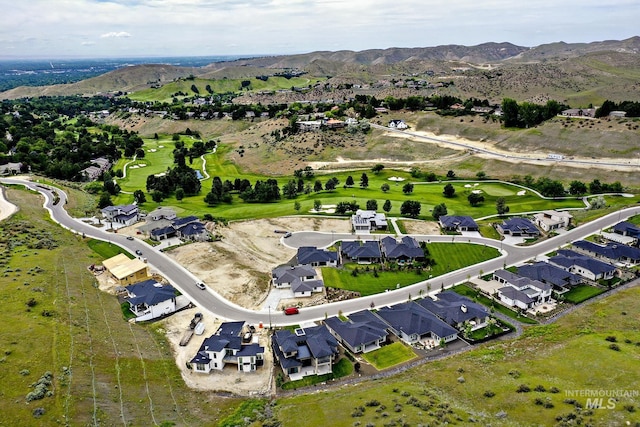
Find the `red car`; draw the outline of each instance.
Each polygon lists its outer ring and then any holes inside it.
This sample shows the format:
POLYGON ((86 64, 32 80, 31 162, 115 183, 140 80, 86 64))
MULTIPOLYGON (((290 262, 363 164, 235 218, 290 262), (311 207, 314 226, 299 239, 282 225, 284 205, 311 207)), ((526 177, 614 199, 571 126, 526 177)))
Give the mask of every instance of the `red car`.
POLYGON ((299 309, 296 307, 287 307, 289 308, 285 308, 284 313, 286 315, 292 315, 297 314, 299 313, 299 309))

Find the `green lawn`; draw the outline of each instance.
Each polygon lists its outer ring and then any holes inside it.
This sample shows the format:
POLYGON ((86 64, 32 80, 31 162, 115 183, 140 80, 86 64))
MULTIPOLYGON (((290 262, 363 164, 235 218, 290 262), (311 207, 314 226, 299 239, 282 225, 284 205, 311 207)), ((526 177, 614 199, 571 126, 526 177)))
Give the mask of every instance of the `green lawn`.
POLYGON ((362 356, 365 360, 377 369, 382 370, 405 362, 417 357, 411 348, 400 342, 395 342, 368 353, 364 353, 362 356))
POLYGON ((282 384, 282 389, 287 390, 293 390, 298 388, 305 387, 335 379, 341 378, 350 375, 353 371, 353 364, 346 358, 341 358, 332 368, 333 373, 322 375, 311 375, 295 381, 289 381, 282 384))
POLYGON ((120 247, 109 242, 98 240, 91 239, 87 241, 88 246, 95 252, 100 255, 101 259, 107 259, 122 253, 132 259, 134 258, 134 256, 120 247))
POLYGON ((477 291, 466 285, 462 284, 453 287, 452 290, 461 295, 465 296, 498 312, 525 324, 537 324, 538 322, 525 316, 521 315, 517 312, 508 308, 477 291))
MULTIPOLYGON (((385 169, 378 175, 366 170, 369 181, 368 189, 358 187, 362 171, 347 171, 321 175, 305 180, 305 184, 313 185, 317 179, 324 185, 329 178, 336 177, 340 182, 335 191, 324 191, 298 195, 295 200, 287 199, 265 204, 246 204, 234 193, 232 203, 208 207, 204 202, 204 198, 211 188, 211 179, 202 180, 202 189, 199 195, 187 197, 178 202, 172 195, 159 203, 153 202, 148 194, 146 202, 141 207, 149 212, 160 205, 173 207, 182 215, 201 215, 206 212, 216 217, 221 217, 231 220, 302 214, 307 214, 313 207, 314 201, 318 200, 327 205, 345 201, 354 201, 362 207, 366 206, 368 200, 376 200, 380 210, 386 199, 393 205, 389 216, 399 216, 402 203, 407 200, 419 200, 422 204, 419 218, 432 220, 430 212, 436 204, 445 203, 450 215, 460 214, 469 215, 476 218, 495 214, 495 200, 499 197, 504 197, 511 213, 567 207, 582 207, 582 202, 576 199, 562 200, 549 200, 541 199, 530 192, 520 196, 516 195, 522 188, 508 184, 485 182, 474 182, 452 181, 456 194, 451 198, 445 198, 442 193, 445 183, 415 183, 413 194, 403 194, 401 183, 390 183, 389 178, 393 176, 404 178, 408 182, 413 182, 411 177, 406 171, 385 169), (467 197, 473 189, 482 191, 486 201, 478 207, 470 207, 467 197), (349 175, 355 180, 353 188, 342 188, 349 175), (381 187, 384 183, 391 184, 389 192, 382 192, 381 187), (301 204, 301 211, 294 210, 294 200, 301 204)), ((124 192, 112 199, 115 204, 124 204, 133 202, 132 192, 138 189, 145 191, 147 175, 161 173, 172 166, 172 152, 175 144, 169 136, 163 135, 157 140, 150 138, 144 139, 145 158, 137 160, 127 168, 127 177, 117 180, 124 192)), ((226 159, 232 148, 220 143, 215 153, 206 154, 206 173, 211 177, 218 176, 222 180, 248 179, 253 185, 258 180, 276 178, 281 189, 293 176, 272 177, 258 175, 244 172, 235 164, 226 159)), ((202 161, 197 157, 189 166, 196 169, 203 169, 202 161)), ((183 135, 182 139, 187 147, 193 143, 193 138, 183 135)), ((127 160, 121 159, 114 169, 122 169, 127 160)))
POLYGON ((380 265, 366 265, 348 264, 340 268, 332 268, 328 267, 322 268, 323 279, 327 286, 342 289, 360 292, 363 296, 381 293, 389 289, 403 287, 465 267, 472 265, 497 257, 499 253, 495 248, 466 243, 433 243, 427 244, 431 257, 437 263, 429 270, 408 269, 389 271, 390 270, 380 271, 380 265), (352 273, 357 268, 357 274, 352 273))
POLYGON ((574 304, 578 304, 587 300, 604 292, 604 290, 596 287, 584 284, 576 286, 572 288, 567 292, 562 295, 566 301, 574 304))

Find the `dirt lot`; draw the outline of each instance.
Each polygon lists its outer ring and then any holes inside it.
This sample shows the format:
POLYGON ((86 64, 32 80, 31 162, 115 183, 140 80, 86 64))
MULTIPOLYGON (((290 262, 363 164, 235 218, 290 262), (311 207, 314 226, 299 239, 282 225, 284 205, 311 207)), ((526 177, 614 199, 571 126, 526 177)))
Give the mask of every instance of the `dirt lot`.
POLYGON ((407 234, 438 235, 442 233, 440 227, 436 221, 405 220, 401 221, 404 226, 407 234))
POLYGON ((226 226, 216 227, 214 233, 222 236, 222 240, 209 243, 195 243, 176 248, 166 253, 199 278, 208 286, 227 299, 245 308, 256 309, 268 294, 270 274, 272 269, 291 260, 297 252, 285 246, 280 241, 283 235, 274 232, 274 230, 302 231, 307 230, 333 230, 337 232, 350 232, 350 224, 348 220, 287 217, 251 221, 233 222, 226 226))

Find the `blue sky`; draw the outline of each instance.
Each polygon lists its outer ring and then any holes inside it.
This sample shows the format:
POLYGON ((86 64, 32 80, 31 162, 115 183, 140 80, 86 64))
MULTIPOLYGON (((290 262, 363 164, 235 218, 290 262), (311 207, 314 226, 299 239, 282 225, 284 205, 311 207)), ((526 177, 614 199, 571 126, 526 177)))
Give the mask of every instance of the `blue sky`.
POLYGON ((572 42, 587 42, 611 39, 624 39, 639 34, 640 1, 636 0, 482 0, 394 0, 141 0, 0 0, 0 58, 116 57, 237 55, 302 53, 320 50, 357 50, 394 47, 423 47, 447 44, 474 45, 491 41, 530 46, 559 41, 572 42))

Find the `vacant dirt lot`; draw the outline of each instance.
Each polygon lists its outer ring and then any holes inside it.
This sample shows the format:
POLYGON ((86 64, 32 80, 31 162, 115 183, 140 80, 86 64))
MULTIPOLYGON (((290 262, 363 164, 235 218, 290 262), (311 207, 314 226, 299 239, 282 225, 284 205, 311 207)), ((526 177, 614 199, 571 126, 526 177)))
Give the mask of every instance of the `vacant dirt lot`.
POLYGON ((308 230, 333 230, 337 232, 350 232, 349 220, 287 217, 269 219, 237 222, 233 222, 226 226, 215 226, 214 233, 222 236, 222 240, 216 242, 194 243, 170 250, 166 253, 173 258, 223 297, 243 307, 256 309, 268 294, 270 274, 272 269, 291 260, 297 252, 281 244, 282 235, 273 230, 303 231, 308 230))

